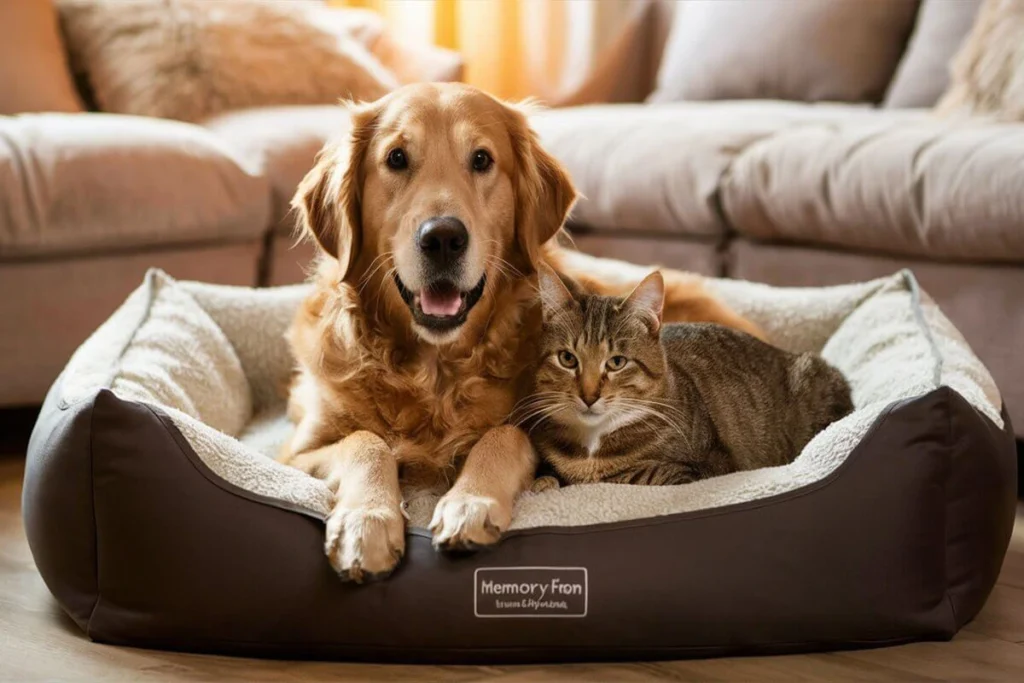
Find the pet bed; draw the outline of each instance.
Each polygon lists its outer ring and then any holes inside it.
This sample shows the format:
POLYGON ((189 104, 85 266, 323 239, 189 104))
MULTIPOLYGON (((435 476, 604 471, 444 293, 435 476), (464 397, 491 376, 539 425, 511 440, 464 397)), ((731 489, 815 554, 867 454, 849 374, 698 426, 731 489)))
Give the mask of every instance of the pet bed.
POLYGON ((180 282, 154 270, 116 313, 78 350, 50 392, 30 444, 23 503, 27 534, 39 571, 65 611, 93 640, 124 645, 269 656, 424 662, 509 662, 657 658, 819 650, 949 638, 977 614, 996 580, 1015 519, 1016 466, 1014 438, 993 379, 908 271, 873 282, 823 289, 784 289, 733 281, 712 281, 711 286, 736 309, 762 325, 775 343, 792 351, 819 351, 851 380, 856 411, 815 437, 792 464, 671 487, 588 485, 522 495, 511 530, 498 546, 469 556, 445 556, 433 551, 425 525, 436 497, 408 491, 410 521, 406 557, 393 577, 363 586, 341 583, 323 555, 324 518, 332 503, 325 484, 271 459, 288 434, 283 395, 292 366, 283 334, 307 288, 254 290, 180 282))

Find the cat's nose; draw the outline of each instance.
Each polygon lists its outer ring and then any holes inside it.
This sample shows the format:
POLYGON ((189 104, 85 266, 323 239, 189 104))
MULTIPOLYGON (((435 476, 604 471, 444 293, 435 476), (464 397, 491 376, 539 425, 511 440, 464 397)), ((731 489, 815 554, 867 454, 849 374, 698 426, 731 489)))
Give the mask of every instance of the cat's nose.
POLYGON ((600 399, 600 396, 596 394, 592 395, 588 395, 584 394, 581 398, 585 405, 589 408, 600 399))

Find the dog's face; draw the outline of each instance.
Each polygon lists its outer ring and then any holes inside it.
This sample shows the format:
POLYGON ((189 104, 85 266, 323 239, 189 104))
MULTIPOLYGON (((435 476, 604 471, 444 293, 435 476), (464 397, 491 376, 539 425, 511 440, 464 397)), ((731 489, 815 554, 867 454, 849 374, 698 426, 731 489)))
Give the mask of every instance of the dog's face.
POLYGON ((521 112, 473 88, 455 84, 423 84, 404 88, 374 103, 353 107, 350 139, 326 148, 318 163, 303 182, 294 202, 303 215, 305 228, 329 255, 337 257, 344 280, 375 289, 383 299, 406 309, 408 322, 420 337, 433 344, 452 341, 472 315, 482 315, 498 280, 525 276, 535 266, 541 245, 559 230, 576 196, 568 177, 556 161, 540 147, 521 112))

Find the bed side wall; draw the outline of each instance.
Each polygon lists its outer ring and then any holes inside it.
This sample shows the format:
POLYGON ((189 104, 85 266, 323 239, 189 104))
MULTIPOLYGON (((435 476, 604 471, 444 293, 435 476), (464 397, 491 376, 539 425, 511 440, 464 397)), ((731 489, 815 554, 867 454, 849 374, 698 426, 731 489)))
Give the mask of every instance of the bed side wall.
POLYGON ((949 396, 948 436, 951 456, 950 469, 946 493, 947 573, 948 591, 958 628, 972 620, 982 608, 998 578, 1013 529, 1017 503, 1017 463, 1014 430, 1007 411, 1003 409, 1004 429, 1000 430, 954 391, 947 389, 949 396))
POLYGON ((62 379, 58 379, 48 394, 33 431, 28 449, 22 500, 22 509, 27 538, 37 567, 48 587, 62 607, 81 628, 86 628, 98 596, 96 537, 92 480, 92 441, 93 397, 68 406, 60 403, 62 379))
POLYGON ((203 471, 200 461, 179 450, 151 408, 121 401, 105 391, 97 398, 97 426, 117 438, 106 438, 95 476, 102 594, 88 633, 101 642, 211 652, 386 661, 448 662, 637 659, 816 650, 951 637, 956 629, 946 583, 946 480, 951 470, 946 438, 947 393, 940 390, 897 407, 880 421, 842 467, 825 481, 773 498, 727 508, 594 527, 535 529, 513 532, 496 548, 463 558, 437 555, 426 536, 410 532, 403 566, 388 580, 359 587, 339 582, 322 555, 323 523, 234 495, 203 471), (586 598, 575 618, 480 618, 475 598, 486 600, 475 570, 487 568, 585 568, 586 598))

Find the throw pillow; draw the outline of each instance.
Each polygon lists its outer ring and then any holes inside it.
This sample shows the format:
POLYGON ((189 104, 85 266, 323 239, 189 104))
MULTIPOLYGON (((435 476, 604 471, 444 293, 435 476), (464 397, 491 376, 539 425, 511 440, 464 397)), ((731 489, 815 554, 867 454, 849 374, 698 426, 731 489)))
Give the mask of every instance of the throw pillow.
POLYGON ((649 101, 748 99, 778 99, 804 101, 881 101, 901 55, 917 11, 917 0, 685 0, 679 4, 659 73, 657 89, 649 101))
POLYGON ((227 110, 274 105, 334 103, 342 98, 373 100, 399 85, 396 79, 359 42, 318 28, 305 17, 301 2, 293 5, 246 0, 58 0, 73 69, 85 72, 97 104, 103 111, 175 119, 194 122, 227 110))
POLYGON ((948 116, 969 116, 984 115, 1007 121, 1024 121, 1024 0, 986 0, 968 37, 953 63, 953 82, 937 106, 938 114, 948 116))
POLYGON ((884 107, 891 108, 933 107, 949 86, 951 61, 969 33, 982 0, 924 0, 919 11, 917 22, 906 52, 901 61, 885 98, 884 107))

